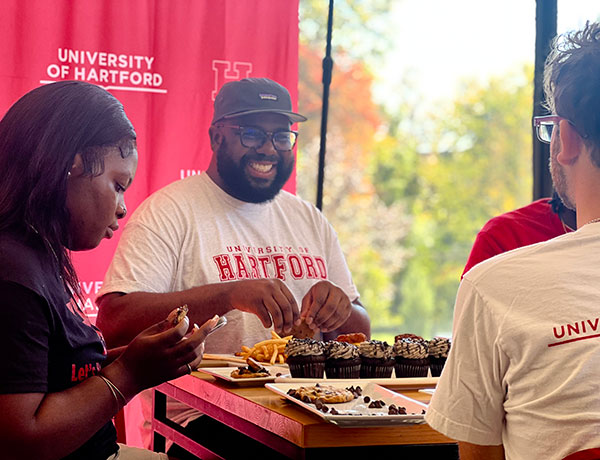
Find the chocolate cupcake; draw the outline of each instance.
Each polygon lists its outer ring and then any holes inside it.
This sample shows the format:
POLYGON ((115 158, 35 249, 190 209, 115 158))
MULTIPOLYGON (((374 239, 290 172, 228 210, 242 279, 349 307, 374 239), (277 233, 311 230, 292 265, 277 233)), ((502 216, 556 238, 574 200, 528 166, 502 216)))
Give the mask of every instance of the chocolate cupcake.
POLYGON ((359 352, 361 360, 360 378, 390 378, 394 367, 394 363, 392 347, 385 342, 377 340, 363 341, 359 346, 359 352))
POLYGON ((443 337, 435 337, 428 342, 429 358, 432 376, 439 377, 446 362, 451 345, 450 339, 443 337))
POLYGON ((299 339, 293 338, 286 343, 285 352, 287 356, 286 361, 290 369, 291 376, 295 378, 317 378, 322 379, 324 376, 325 363, 324 346, 323 342, 310 339, 299 339))
POLYGON ((329 341, 325 343, 325 354, 326 358, 325 365, 325 371, 327 378, 336 379, 352 379, 359 378, 360 374, 361 362, 358 347, 350 343, 334 341, 329 341))
POLYGON ((420 340, 424 340, 423 337, 419 336, 415 334, 409 333, 404 333, 402 334, 396 335, 394 339, 394 343, 406 338, 414 340, 416 339, 420 340))
POLYGON ((407 338, 403 338, 395 343, 393 349, 395 360, 395 377, 426 377, 428 373, 429 365, 427 341, 423 340, 407 338))

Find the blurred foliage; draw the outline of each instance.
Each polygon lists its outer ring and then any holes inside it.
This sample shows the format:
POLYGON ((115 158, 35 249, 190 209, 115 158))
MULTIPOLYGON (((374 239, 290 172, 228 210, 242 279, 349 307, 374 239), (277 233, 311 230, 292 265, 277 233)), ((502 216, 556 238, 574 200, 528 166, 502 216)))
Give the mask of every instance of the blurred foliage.
MULTIPOLYGON (((339 65, 347 60, 340 58, 339 52, 347 53, 350 61, 365 61, 372 66, 376 60, 385 57, 385 52, 389 47, 391 34, 393 33, 393 24, 389 21, 387 14, 394 3, 398 3, 398 0, 335 0, 334 5, 332 44, 332 54, 335 54, 339 65)), ((300 20, 300 38, 302 42, 311 44, 324 56, 325 51, 329 5, 329 0, 301 0, 299 6, 300 20)))
MULTIPOLYGON (((336 230, 363 302, 371 316, 373 337, 390 341, 400 332, 412 332, 427 337, 450 333, 454 300, 462 271, 476 233, 490 217, 530 202, 532 186, 531 159, 531 138, 532 68, 517 69, 514 74, 494 78, 484 85, 465 80, 461 93, 447 111, 423 120, 412 119, 416 110, 408 103, 393 110, 385 110, 374 103, 371 92, 377 76, 377 59, 385 58, 387 9, 390 1, 373 0, 347 2, 337 1, 334 22, 335 63, 330 93, 323 211, 336 230), (419 126, 423 121, 432 127, 425 138, 419 126)), ((301 125, 298 161, 298 194, 311 202, 315 202, 322 98, 322 59, 324 55, 327 18, 327 1, 301 0, 300 5, 300 49, 299 110, 310 119, 301 125)), ((411 93, 410 81, 399 74, 400 90, 411 93)))

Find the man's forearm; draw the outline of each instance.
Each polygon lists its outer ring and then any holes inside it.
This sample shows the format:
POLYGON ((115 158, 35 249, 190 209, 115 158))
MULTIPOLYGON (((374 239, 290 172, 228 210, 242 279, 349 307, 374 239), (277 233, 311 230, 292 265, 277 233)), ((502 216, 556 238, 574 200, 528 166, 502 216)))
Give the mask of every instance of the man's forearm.
POLYGON ((219 283, 196 287, 185 291, 165 293, 134 292, 129 294, 115 293, 109 293, 98 300, 99 312, 97 324, 102 331, 109 348, 125 345, 144 329, 162 320, 176 307, 187 304, 189 308, 188 316, 191 324, 196 323, 200 325, 215 315, 223 315, 233 308, 225 301, 226 297, 227 283, 219 283))
POLYGON ((361 332, 365 334, 369 340, 371 334, 370 325, 370 319, 367 312, 358 299, 355 299, 352 303, 352 311, 347 321, 339 328, 333 331, 325 333, 323 335, 324 340, 332 340, 341 334, 361 332))

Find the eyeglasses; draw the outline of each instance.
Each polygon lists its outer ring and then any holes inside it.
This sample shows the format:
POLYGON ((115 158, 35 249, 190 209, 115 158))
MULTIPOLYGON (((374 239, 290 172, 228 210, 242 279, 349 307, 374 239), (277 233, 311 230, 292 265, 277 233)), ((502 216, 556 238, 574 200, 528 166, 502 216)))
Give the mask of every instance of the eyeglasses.
POLYGON ((557 115, 548 115, 546 116, 538 116, 533 118, 534 126, 536 129, 536 133, 537 137, 541 142, 549 144, 551 141, 553 129, 555 125, 558 125, 561 120, 565 120, 566 119, 557 115))
POLYGON ((232 128, 238 130, 237 134, 239 134, 241 143, 243 147, 257 149, 263 146, 269 137, 276 151, 287 151, 293 148, 297 140, 298 133, 294 131, 284 130, 273 132, 267 132, 259 128, 220 124, 216 126, 232 128))
POLYGON ((551 142, 552 134, 554 126, 558 125, 561 120, 567 121, 575 130, 580 136, 581 138, 585 139, 589 136, 580 134, 574 124, 569 120, 565 118, 558 115, 548 115, 546 116, 540 116, 534 117, 533 122, 536 129, 536 133, 537 137, 541 142, 549 144, 551 142))

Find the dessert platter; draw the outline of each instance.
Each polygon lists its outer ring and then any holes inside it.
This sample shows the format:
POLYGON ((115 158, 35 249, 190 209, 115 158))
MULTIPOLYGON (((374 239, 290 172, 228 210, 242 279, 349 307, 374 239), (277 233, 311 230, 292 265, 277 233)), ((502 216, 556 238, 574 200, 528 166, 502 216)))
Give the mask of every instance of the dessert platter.
POLYGON ((302 384, 294 383, 267 383, 265 387, 295 404, 307 410, 329 422, 342 427, 358 427, 383 426, 425 423, 424 416, 427 405, 387 389, 377 384, 354 381, 352 386, 347 382, 330 380, 325 383, 302 384))

